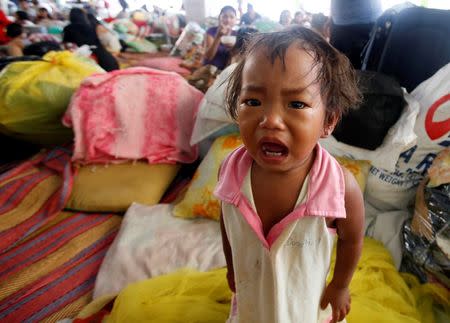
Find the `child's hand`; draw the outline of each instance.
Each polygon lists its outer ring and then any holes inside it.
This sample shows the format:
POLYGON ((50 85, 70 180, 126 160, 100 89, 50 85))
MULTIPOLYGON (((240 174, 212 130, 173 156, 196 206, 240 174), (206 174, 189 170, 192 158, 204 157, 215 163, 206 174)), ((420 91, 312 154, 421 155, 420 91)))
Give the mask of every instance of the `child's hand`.
POLYGON ((348 287, 343 288, 337 286, 331 282, 326 288, 320 304, 321 308, 324 309, 326 308, 328 304, 331 304, 332 310, 332 319, 329 323, 335 323, 340 321, 344 319, 350 310, 351 305, 351 300, 349 291, 348 287))

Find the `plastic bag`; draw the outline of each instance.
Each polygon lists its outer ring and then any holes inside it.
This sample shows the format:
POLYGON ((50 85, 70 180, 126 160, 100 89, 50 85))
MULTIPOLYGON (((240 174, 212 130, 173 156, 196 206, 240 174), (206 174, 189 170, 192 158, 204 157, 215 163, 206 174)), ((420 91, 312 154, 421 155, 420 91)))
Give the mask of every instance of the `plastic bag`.
POLYGON ((136 39, 138 38, 129 41, 126 41, 127 46, 128 46, 134 51, 140 53, 156 53, 158 50, 156 45, 147 40, 143 39, 136 39))
POLYGON ((446 183, 438 182, 443 178, 442 174, 450 172, 450 166, 447 162, 450 157, 450 149, 446 149, 439 154, 430 170, 429 174, 430 178, 425 178, 420 185, 416 197, 416 202, 414 216, 411 221, 406 222, 403 231, 403 235, 405 251, 405 258, 404 265, 405 269, 416 274, 424 281, 437 279, 450 289, 450 228, 449 224, 450 220, 450 181, 446 183), (437 183, 441 184, 438 186, 434 185, 437 183))
POLYGON ((374 150, 382 144, 385 137, 390 128, 394 126, 402 113, 405 103, 402 90, 400 86, 396 80, 386 75, 380 73, 368 71, 357 71, 359 82, 359 87, 363 95, 363 101, 357 109, 351 109, 348 114, 344 115, 334 130, 333 135, 338 141, 354 146, 370 150, 374 150))
POLYGON ((75 55, 67 51, 61 52, 51 52, 45 55, 42 61, 11 63, 0 73, 0 132, 10 136, 27 141, 44 145, 59 144, 72 140, 72 131, 62 125, 61 119, 70 101, 72 95, 86 76, 104 71, 92 61, 75 55))
POLYGON ((194 22, 189 22, 186 26, 181 34, 178 38, 170 54, 172 55, 179 55, 183 57, 189 52, 191 48, 195 48, 197 52, 197 49, 201 51, 201 46, 203 43, 205 35, 205 30, 200 27, 201 26, 194 22))

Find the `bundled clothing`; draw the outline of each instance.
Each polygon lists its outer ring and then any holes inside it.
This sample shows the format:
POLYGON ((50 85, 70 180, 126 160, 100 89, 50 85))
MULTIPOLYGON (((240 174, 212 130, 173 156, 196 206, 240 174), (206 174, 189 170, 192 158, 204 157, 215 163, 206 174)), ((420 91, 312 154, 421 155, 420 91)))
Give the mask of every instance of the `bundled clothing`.
POLYGON ((179 74, 146 68, 129 68, 104 74, 98 74, 85 79, 78 91, 74 94, 70 105, 63 119, 64 124, 73 128, 75 135, 75 143, 73 159, 83 163, 99 163, 120 162, 126 160, 134 160, 145 159, 150 163, 189 163, 195 161, 198 155, 198 148, 189 144, 190 139, 199 104, 204 94, 191 86, 179 74))

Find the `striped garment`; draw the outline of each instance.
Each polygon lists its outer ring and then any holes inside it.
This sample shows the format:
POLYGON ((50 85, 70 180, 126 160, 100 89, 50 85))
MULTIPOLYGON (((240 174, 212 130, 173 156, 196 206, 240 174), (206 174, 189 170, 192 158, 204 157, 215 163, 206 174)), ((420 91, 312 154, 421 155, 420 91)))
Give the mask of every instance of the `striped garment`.
POLYGON ((104 256, 119 229, 121 216, 109 214, 94 214, 63 212, 62 210, 71 192, 73 175, 70 161, 71 151, 65 148, 58 148, 48 152, 43 152, 6 173, 0 175, 0 322, 54 322, 65 317, 74 317, 80 309, 90 302, 96 276, 104 256))

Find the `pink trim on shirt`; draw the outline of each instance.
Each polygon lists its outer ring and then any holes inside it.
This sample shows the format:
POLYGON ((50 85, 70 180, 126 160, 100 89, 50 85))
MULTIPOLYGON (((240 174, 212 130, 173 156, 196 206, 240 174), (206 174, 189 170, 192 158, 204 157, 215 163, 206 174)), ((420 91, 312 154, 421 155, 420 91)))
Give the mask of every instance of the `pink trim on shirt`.
POLYGON ((339 218, 346 218, 344 196, 345 198, 345 187, 344 176, 340 165, 335 159, 318 144, 316 145, 316 156, 310 171, 310 178, 308 186, 307 195, 304 202, 297 206, 293 211, 272 227, 266 238, 264 235, 262 221, 247 199, 242 193, 240 189, 242 186, 244 179, 252 164, 253 160, 244 147, 238 148, 229 155, 222 164, 219 176, 219 180, 214 193, 220 200, 231 204, 238 208, 252 229, 258 237, 264 246, 268 249, 272 246, 288 225, 304 216, 317 216, 339 218))
POLYGON ((250 203, 244 195, 241 195, 241 198, 237 205, 237 207, 247 222, 261 241, 265 248, 270 249, 271 244, 269 240, 268 241, 264 235, 264 232, 262 222, 260 218, 254 210, 250 203))

